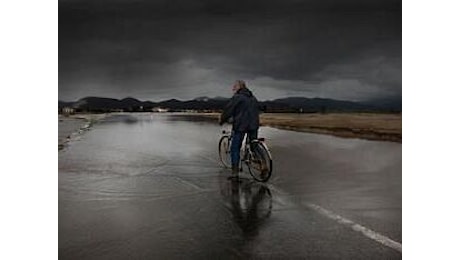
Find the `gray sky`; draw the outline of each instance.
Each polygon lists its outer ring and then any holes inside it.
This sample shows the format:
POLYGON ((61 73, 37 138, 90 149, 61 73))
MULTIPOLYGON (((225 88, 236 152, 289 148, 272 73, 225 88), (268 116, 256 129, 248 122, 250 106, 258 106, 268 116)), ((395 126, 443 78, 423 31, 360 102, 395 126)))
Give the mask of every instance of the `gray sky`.
POLYGON ((245 80, 260 100, 292 96, 319 97, 349 100, 363 100, 401 96, 401 2, 393 0, 335 0, 300 1, 294 0, 272 1, 201 1, 99 0, 59 0, 59 100, 71 101, 87 96, 98 96, 120 98, 130 96, 143 100, 157 101, 170 98, 189 99, 200 96, 231 96, 230 87, 237 78, 245 80))

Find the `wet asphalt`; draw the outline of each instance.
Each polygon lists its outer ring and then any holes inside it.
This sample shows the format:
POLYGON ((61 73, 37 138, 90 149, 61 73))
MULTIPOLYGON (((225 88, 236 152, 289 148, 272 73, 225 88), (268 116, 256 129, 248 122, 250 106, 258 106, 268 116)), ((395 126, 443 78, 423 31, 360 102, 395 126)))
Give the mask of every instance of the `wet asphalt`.
POLYGON ((65 149, 59 152, 59 259, 401 259, 401 252, 364 234, 340 219, 345 219, 401 244, 401 176, 401 144, 397 143, 338 138, 332 136, 285 131, 272 128, 260 128, 259 135, 265 137, 274 159, 274 169, 272 177, 267 184, 255 183, 247 172, 242 172, 240 180, 228 180, 230 171, 222 168, 218 160, 217 146, 222 127, 212 122, 193 121, 183 116, 163 114, 124 114, 111 116, 94 125, 92 129, 69 143, 65 149), (318 210, 316 206, 329 212, 330 217, 318 210))

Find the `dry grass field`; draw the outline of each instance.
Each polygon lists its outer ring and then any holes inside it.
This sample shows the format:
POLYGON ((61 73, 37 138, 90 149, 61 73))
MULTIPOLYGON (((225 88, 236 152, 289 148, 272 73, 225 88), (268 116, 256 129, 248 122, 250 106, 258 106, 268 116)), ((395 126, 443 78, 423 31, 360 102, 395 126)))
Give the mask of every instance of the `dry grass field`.
MULTIPOLYGON (((402 114, 396 114, 359 113, 341 113, 321 114, 317 113, 313 114, 296 114, 274 113, 265 113, 261 115, 261 125, 296 131, 308 132, 335 135, 336 136, 354 138, 360 138, 372 140, 381 140, 398 142, 402 142, 402 114)), ((191 114, 192 116, 218 120, 219 114, 215 113, 199 113, 195 114, 191 114)))

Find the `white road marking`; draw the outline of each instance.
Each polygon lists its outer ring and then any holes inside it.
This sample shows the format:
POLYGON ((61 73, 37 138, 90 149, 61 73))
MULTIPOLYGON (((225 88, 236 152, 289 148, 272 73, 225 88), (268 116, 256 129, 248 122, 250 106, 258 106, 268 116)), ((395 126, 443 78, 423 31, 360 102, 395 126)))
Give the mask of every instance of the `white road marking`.
MULTIPOLYGON (((319 206, 315 204, 309 203, 302 203, 302 205, 308 208, 313 210, 322 215, 335 221, 340 224, 350 227, 353 230, 360 233, 369 238, 386 246, 396 250, 402 253, 402 244, 391 239, 390 238, 372 230, 354 222, 319 206)), ((272 190, 280 194, 284 195, 288 195, 287 193, 277 188, 270 184, 266 185, 272 190)), ((284 205, 286 204, 284 200, 280 200, 284 205)))
POLYGON ((338 223, 347 226, 369 238, 386 246, 394 249, 402 253, 402 244, 372 230, 334 213, 319 206, 314 204, 308 203, 302 204, 309 208, 314 210, 324 216, 336 221, 338 223))

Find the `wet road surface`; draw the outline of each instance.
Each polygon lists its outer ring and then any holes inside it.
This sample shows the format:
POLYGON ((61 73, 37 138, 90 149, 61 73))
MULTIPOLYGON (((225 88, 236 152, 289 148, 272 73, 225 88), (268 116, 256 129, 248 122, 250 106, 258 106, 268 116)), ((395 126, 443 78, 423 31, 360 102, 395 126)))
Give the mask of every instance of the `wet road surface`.
POLYGON ((401 144, 397 143, 338 138, 330 136, 261 128, 260 135, 266 137, 274 159, 274 173, 268 184, 254 183, 246 172, 240 181, 228 180, 229 171, 221 168, 218 159, 217 148, 221 127, 209 122, 192 122, 181 117, 164 114, 111 115, 59 152, 59 257, 63 259, 252 259, 278 258, 299 259, 401 259, 401 144))

